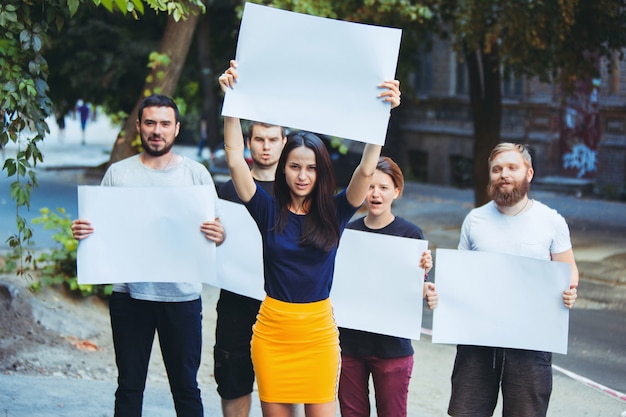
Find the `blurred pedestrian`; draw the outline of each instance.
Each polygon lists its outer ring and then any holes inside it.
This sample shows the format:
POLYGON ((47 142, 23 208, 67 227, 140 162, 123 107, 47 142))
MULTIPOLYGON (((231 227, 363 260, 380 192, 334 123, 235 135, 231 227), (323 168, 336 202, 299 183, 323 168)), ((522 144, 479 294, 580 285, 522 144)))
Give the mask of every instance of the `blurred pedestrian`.
POLYGON ((59 111, 56 112, 56 118, 55 118, 58 128, 58 133, 57 138, 60 143, 64 143, 65 139, 65 115, 63 114, 59 111))
MULTIPOLYGON (((492 201, 471 211, 463 222, 458 249, 508 254, 567 263, 571 266, 570 288, 562 293, 562 302, 566 308, 572 308, 577 297, 578 271, 574 256, 568 227, 564 218, 554 210, 527 196, 534 173, 531 156, 524 144, 500 143, 492 150, 488 162, 490 180, 488 191, 492 201)), ((449 416, 492 416, 502 389, 502 416, 542 417, 546 415, 552 388, 552 352, 545 352, 495 347, 458 345, 451 381, 452 388, 448 411, 449 416)))
POLYGON ((87 122, 89 118, 90 112, 90 108, 88 104, 79 99, 77 110, 79 114, 80 119, 81 131, 82 136, 81 137, 81 144, 84 145, 86 144, 86 138, 85 140, 86 132, 86 128, 87 122))
MULTIPOLYGON (((208 129, 207 120, 206 116, 202 115, 199 123, 199 127, 200 141, 198 147, 197 153, 198 159, 202 157, 203 152, 208 140, 208 129)), ((210 147, 209 148, 210 159, 212 159, 213 153, 210 147)))

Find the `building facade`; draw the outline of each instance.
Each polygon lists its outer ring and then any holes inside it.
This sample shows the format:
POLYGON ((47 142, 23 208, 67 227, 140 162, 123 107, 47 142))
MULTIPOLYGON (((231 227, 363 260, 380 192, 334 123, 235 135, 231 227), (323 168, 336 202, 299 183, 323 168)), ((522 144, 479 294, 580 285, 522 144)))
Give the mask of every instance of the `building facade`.
MULTIPOLYGON (((620 71, 608 72, 608 62, 602 62, 602 78, 579 83, 573 96, 565 98, 558 86, 542 83, 536 80, 518 78, 502 70, 502 140, 530 145, 534 152, 535 183, 563 187, 580 192, 592 191, 612 198, 624 197, 626 179, 626 76, 620 71)), ((459 59, 449 43, 434 38, 432 49, 420 51, 410 83, 417 96, 413 104, 402 109, 401 138, 406 150, 404 164, 410 177, 417 180, 444 185, 470 186, 472 182, 473 128, 465 64, 459 59)), ((620 64, 617 59, 611 64, 618 69, 620 64)))

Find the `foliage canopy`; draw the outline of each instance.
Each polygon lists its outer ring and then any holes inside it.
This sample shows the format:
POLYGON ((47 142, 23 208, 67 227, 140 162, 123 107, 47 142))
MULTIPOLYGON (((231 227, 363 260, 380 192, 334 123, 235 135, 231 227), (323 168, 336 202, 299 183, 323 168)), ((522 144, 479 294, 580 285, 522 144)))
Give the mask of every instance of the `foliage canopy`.
MULTIPOLYGON (((11 185, 11 195, 16 203, 16 217, 17 233, 7 239, 8 245, 22 253, 23 243, 29 243, 32 237, 32 231, 25 218, 20 215, 20 208, 29 208, 31 194, 37 183, 34 168, 44 158, 37 145, 49 131, 45 119, 52 114, 52 102, 49 96, 48 77, 48 64, 43 54, 48 46, 49 33, 60 30, 68 19, 75 15, 81 5, 91 3, 102 6, 110 12, 117 12, 138 18, 144 11, 145 5, 154 10, 168 13, 176 20, 184 19, 188 13, 205 10, 202 0, 5 0, 0 5, 0 108, 3 117, 0 133, 0 143, 5 146, 10 140, 19 144, 18 152, 15 158, 7 158, 3 167, 8 176, 15 176, 15 180, 11 185)), ((28 263, 33 257, 28 253, 22 258, 28 263)), ((18 269, 18 273, 24 273, 24 267, 18 269)))

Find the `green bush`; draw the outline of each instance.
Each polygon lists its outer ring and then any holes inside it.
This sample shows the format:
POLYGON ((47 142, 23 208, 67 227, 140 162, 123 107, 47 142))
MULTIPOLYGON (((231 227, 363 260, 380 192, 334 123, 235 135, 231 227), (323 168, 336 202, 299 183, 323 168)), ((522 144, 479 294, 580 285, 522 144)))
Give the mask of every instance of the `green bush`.
POLYGON ((107 296, 112 293, 112 285, 101 285, 79 284, 77 280, 76 255, 78 243, 72 236, 71 227, 72 220, 63 208, 58 208, 56 213, 45 207, 40 210, 40 217, 34 218, 31 222, 36 225, 42 225, 45 230, 57 230, 52 237, 60 245, 43 252, 33 261, 33 267, 40 272, 39 282, 33 285, 36 290, 37 286, 59 284, 65 285, 73 292, 78 292, 84 297, 92 295, 107 296))

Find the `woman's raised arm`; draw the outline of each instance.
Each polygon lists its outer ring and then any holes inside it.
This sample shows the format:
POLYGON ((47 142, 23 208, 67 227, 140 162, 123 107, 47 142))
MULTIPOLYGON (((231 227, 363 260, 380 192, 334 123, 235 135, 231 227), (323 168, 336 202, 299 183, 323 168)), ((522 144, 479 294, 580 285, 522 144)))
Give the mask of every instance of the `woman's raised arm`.
MULTIPOLYGON (((367 195, 367 191, 378 162, 382 148, 381 145, 367 144, 364 149, 360 163, 357 167, 346 190, 346 195, 349 202, 352 206, 356 207, 361 205, 367 195)), ((391 109, 399 106, 401 93, 399 87, 399 81, 393 80, 382 83, 379 87, 385 89, 378 97, 391 104, 391 109)))
MULTIPOLYGON (((250 201, 256 192, 256 185, 244 156, 244 139, 240 120, 234 117, 224 116, 224 146, 226 155, 226 159, 234 186, 239 197, 244 203, 250 201)), ((226 94, 228 89, 233 89, 237 80, 236 61, 230 60, 230 66, 219 78, 219 82, 223 92, 226 94)))

